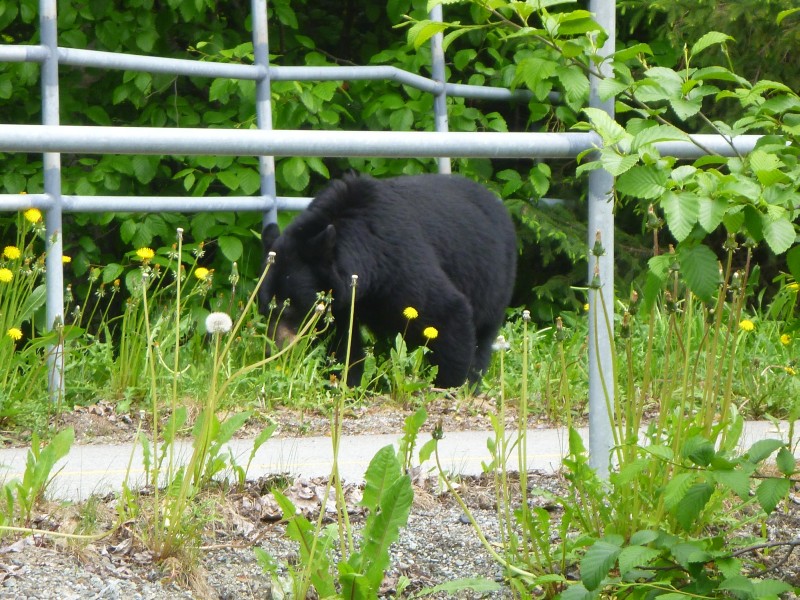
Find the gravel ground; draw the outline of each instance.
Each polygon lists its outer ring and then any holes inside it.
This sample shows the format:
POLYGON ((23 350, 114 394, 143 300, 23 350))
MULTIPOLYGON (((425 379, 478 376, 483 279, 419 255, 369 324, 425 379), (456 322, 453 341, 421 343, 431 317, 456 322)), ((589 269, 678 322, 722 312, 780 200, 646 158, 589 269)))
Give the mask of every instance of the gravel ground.
MULTIPOLYGON (((64 542, 45 535, 0 538, 0 598, 31 599, 178 599, 183 598, 238 599, 283 597, 257 561, 254 547, 262 548, 277 559, 285 576, 287 566, 297 561, 297 547, 287 536, 276 504, 267 490, 277 485, 311 520, 318 515, 325 482, 301 478, 253 482, 242 492, 211 493, 202 499, 202 513, 215 515, 203 528, 203 547, 195 561, 185 560, 158 564, 140 539, 148 533, 133 522, 126 523, 111 535, 88 545, 64 542), (184 565, 196 565, 188 575, 184 565)), ((415 480, 415 499, 407 527, 401 530, 400 539, 393 545, 391 563, 384 581, 383 597, 392 597, 402 575, 411 581, 409 592, 466 577, 479 577, 502 582, 501 569, 482 546, 461 509, 452 496, 435 491, 435 479, 415 480)), ((42 504, 32 524, 42 530, 72 532, 90 516, 96 533, 110 529, 116 521, 117 499, 111 496, 76 505, 42 504)), ((100 404, 60 416, 60 426, 74 426, 77 439, 87 442, 129 441, 138 424, 135 416, 117 415, 110 406, 100 404)), ((482 479, 464 479, 457 487, 490 543, 499 538, 492 486, 482 479)), ((463 404, 447 401, 429 406, 429 424, 442 418, 453 429, 487 430, 492 401, 463 404)), ((352 412, 342 427, 347 434, 399 432, 407 411, 377 406, 352 412)), ((765 534, 770 541, 793 541, 800 546, 800 507, 795 495, 769 519, 765 534)), ((773 550, 760 557, 773 576, 800 587, 800 561, 790 547, 773 550)), ((284 433, 325 434, 328 421, 324 416, 286 411, 276 415, 284 433)), ((531 473, 530 485, 557 495, 563 488, 559 475, 531 473)), ((350 517, 356 532, 364 521, 357 504, 361 491, 353 485, 346 490, 350 517)), ((458 598, 511 598, 509 589, 505 587, 488 595, 464 590, 458 598)), ((758 524, 747 534, 764 535, 758 524)))

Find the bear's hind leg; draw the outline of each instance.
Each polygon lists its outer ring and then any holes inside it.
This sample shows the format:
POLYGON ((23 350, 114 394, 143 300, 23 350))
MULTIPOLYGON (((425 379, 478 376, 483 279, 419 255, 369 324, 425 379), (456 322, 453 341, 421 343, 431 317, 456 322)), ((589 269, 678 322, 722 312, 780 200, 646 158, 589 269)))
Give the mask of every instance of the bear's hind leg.
POLYGON ((438 367, 435 383, 439 388, 460 387, 468 378, 474 359, 476 341, 471 308, 463 295, 459 294, 442 303, 441 311, 431 316, 432 325, 437 329, 438 334, 436 338, 429 341, 428 345, 432 350, 430 361, 438 367))

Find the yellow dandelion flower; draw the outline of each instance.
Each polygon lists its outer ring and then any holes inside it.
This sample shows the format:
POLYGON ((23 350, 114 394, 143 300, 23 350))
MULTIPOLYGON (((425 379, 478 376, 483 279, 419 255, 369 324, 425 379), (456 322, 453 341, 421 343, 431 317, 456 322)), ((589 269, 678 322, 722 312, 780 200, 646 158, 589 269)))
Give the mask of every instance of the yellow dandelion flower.
POLYGON ((412 306, 408 306, 403 310, 403 314, 406 319, 411 320, 416 319, 419 315, 418 316, 418 311, 413 307, 412 306))
POLYGON ((783 368, 785 372, 792 376, 796 375, 796 371, 791 367, 787 366, 783 368))
POLYGON ((796 291, 800 290, 800 283, 796 282, 792 282, 794 283, 791 283, 786 286, 788 290, 796 291))
POLYGON ((24 216, 27 221, 34 224, 40 222, 42 219, 42 215, 40 210, 35 208, 31 208, 24 212, 24 216))
POLYGON ((11 260, 15 260, 21 257, 21 253, 20 249, 15 246, 6 246, 3 251, 3 255, 6 259, 11 260))
POLYGON ((748 319, 745 319, 741 321, 740 320, 739 327, 742 331, 749 332, 753 331, 755 329, 755 325, 752 321, 748 319))
POLYGON ((65 264, 71 263, 72 259, 72 256, 62 255, 62 263, 65 264))
POLYGON ((423 329, 423 336, 429 340, 437 339, 439 332, 435 327, 430 326, 423 329))
POLYGON ((13 275, 12 271, 7 268, 0 268, 0 282, 5 283, 10 283, 13 279, 13 275))
POLYGON ((148 261, 152 259, 155 255, 154 251, 148 247, 144 247, 136 250, 136 255, 143 261, 148 261))
POLYGON ((205 280, 208 276, 210 272, 209 269, 203 267, 199 267, 194 270, 194 276, 199 280, 205 280))
POLYGON ((780 341, 782 345, 789 345, 791 342, 791 336, 788 334, 782 334, 780 337, 780 341))
POLYGON ((590 308, 590 305, 587 303, 586 302, 583 306, 583 310, 586 312, 588 312, 590 308))
POLYGON ((12 340, 17 341, 22 338, 22 332, 19 328, 14 327, 7 329, 6 335, 12 339, 12 340))

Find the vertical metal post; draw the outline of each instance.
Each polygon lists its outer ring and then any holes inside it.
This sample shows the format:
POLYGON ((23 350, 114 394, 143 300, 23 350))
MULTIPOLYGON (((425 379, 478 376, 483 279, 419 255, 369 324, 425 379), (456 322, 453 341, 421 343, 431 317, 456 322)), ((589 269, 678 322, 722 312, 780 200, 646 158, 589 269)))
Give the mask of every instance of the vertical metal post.
MULTIPOLYGON (((62 245, 61 162, 59 153, 43 153, 44 191, 53 201, 45 212, 46 238, 46 310, 47 328, 53 328, 64 324, 64 309, 62 245)), ((57 46, 57 0, 39 0, 41 42, 48 52, 41 69, 42 111, 42 121, 44 125, 59 125, 58 51, 57 46)), ((61 399, 64 390, 63 371, 63 345, 58 343, 51 348, 48 361, 49 369, 49 387, 52 400, 61 399)))
MULTIPOLYGON (((444 54, 442 44, 443 36, 440 31, 431 38, 431 50, 432 62, 431 67, 432 79, 441 85, 441 89, 434 94, 434 108, 435 128, 436 132, 448 132, 446 93, 444 84, 446 79, 444 54)), ((447 174, 451 173, 451 162, 449 157, 439 157, 437 160, 439 173, 447 174)), ((442 4, 438 4, 430 10, 429 18, 434 21, 443 22, 442 4)))
MULTIPOLYGON (((256 83, 256 118, 259 129, 264 130, 272 130, 271 87, 269 65, 269 52, 267 10, 267 0, 252 0, 251 4, 252 16, 252 30, 255 64, 263 68, 264 74, 256 83)), ((273 156, 260 156, 259 161, 261 181, 261 193, 273 200, 272 206, 264 215, 264 224, 277 222, 277 213, 275 171, 275 162, 273 156)))
MULTIPOLYGON (((602 304, 596 294, 590 294, 589 361, 589 434, 590 464, 603 478, 608 476, 613 440, 609 410, 614 404, 613 370, 612 363, 614 294, 614 256, 613 177, 603 169, 590 171, 588 196, 589 220, 588 228, 589 262, 589 282, 595 278, 595 268, 599 266, 600 290, 603 300, 602 304), (590 253, 598 239, 606 252, 598 259, 590 253)), ((604 57, 614 52, 615 40, 615 0, 590 0, 589 9, 609 36, 600 51, 604 57)), ((614 100, 601 101, 598 94, 599 78, 590 76, 590 106, 602 109, 614 117, 614 100)), ((610 65, 603 63, 600 67, 600 74, 611 75, 610 65)))

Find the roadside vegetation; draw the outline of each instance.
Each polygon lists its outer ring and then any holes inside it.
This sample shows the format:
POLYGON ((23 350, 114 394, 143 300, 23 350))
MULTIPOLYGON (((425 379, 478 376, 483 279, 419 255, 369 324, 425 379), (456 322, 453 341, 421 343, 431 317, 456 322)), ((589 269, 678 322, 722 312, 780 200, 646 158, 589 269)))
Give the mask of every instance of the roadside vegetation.
MULTIPOLYGON (((489 540, 474 526, 516 598, 536 594, 573 600, 608 596, 684 598, 775 598, 792 588, 762 568, 758 549, 773 541, 752 533, 782 504, 798 479, 792 426, 789 441, 763 439, 741 452, 738 447, 745 418, 796 420, 800 415, 800 248, 797 223, 800 209, 800 95, 778 79, 789 66, 776 63, 774 79, 737 62, 735 33, 686 26, 693 37, 676 49, 673 12, 686 3, 620 2, 630 27, 601 75, 598 50, 603 34, 587 11, 566 0, 534 2, 449 0, 444 25, 427 21, 421 2, 389 1, 385 15, 406 29, 406 40, 383 45, 378 34, 366 34, 360 48, 335 48, 355 60, 424 70, 429 37, 444 32, 452 80, 517 86, 533 93, 527 105, 487 111, 451 98, 450 125, 452 130, 572 129, 597 131, 605 145, 574 163, 456 160, 456 170, 492 185, 517 219, 523 274, 482 392, 495 406, 485 469, 494 476, 500 538, 489 540), (591 469, 577 428, 586 414, 588 324, 614 332, 613 372, 603 379, 614 436, 611 475, 603 481, 591 469), (600 238, 587 253, 580 200, 581 175, 600 166, 615 175, 622 254, 616 298, 602 298, 596 260, 606 251, 600 238), (567 494, 549 500, 563 509, 560 521, 531 504, 524 465, 528 417, 533 413, 568 428, 569 448, 563 471, 567 494), (763 135, 749 155, 717 156, 688 136, 695 132, 763 135), (616 97, 616 118, 587 107, 589 74, 599 75, 602 98, 616 97), (658 142, 691 141, 703 156, 691 161, 661 155, 658 142), (538 204, 545 192, 569 199, 550 211, 538 204), (651 23, 653 40, 627 39, 641 23, 651 23), (523 465, 517 478, 505 469, 511 455, 523 465), (615 320, 606 323, 602 307, 614 303, 615 320), (558 106, 546 102, 551 90, 562 94, 558 106)), ((259 315, 253 294, 265 272, 257 248, 258 215, 73 215, 67 226, 64 265, 69 285, 64 323, 43 323, 45 230, 38 210, 0 217, 0 421, 5 436, 32 444, 24 477, 4 483, 0 530, 10 536, 30 532, 32 509, 43 496, 55 464, 73 443, 71 430, 57 431, 58 414, 77 405, 111 401, 121 413, 144 410, 149 425, 139 432, 151 494, 126 487, 118 498, 118 516, 161 563, 191 574, 204 529, 214 517, 199 495, 221 473, 243 486, 248 470, 225 452, 224 445, 246 422, 262 424, 253 452, 275 432, 269 411, 280 405, 328 413, 336 452, 345 409, 380 396, 411 410, 399 449, 384 448, 370 464, 362 503, 369 515, 359 532, 351 525, 336 467, 329 477, 336 527, 297 515, 289 499, 274 490, 300 561, 287 571, 260 549, 257 558, 287 596, 376 598, 392 543, 407 520, 414 493, 407 471, 426 460, 438 464, 437 443, 447 428, 437 424, 431 439, 421 433, 427 402, 438 396, 421 348, 411 350, 400 335, 386 352, 368 355, 362 385, 349 389, 337 375, 350 365, 330 363, 320 342, 331 323, 325 296, 294 342, 279 351, 264 333, 284 307, 259 315), (53 399, 46 387, 51 370, 63 367, 66 395, 53 399), (193 443, 189 463, 177 462, 174 444, 187 436, 193 443)), ((115 80, 92 74, 114 101, 101 105, 101 93, 85 99, 65 84, 65 122, 249 127, 253 112, 250 84, 225 80, 179 83, 169 77, 124 73, 115 80)), ((65 161, 65 194, 254 193, 258 182, 253 160, 245 158, 106 157, 65 161)), ((275 83, 277 121, 280 127, 430 129, 430 98, 383 84, 275 83)), ((111 24, 148 4, 142 0, 120 10, 101 3, 59 10, 61 43, 84 47, 89 27, 109 50, 168 53, 155 12, 141 11, 137 33, 111 24)), ((278 184, 301 194, 351 166, 378 176, 427 170, 426 161, 324 160, 295 157, 278 162, 278 184)), ((346 38, 329 31, 316 41, 304 35, 300 20, 319 17, 312 6, 304 16, 295 3, 273 2, 270 15, 287 65, 347 62, 319 45, 346 38)), ((248 62, 252 47, 234 39, 222 16, 201 37, 178 44, 194 58, 248 62)), ((0 97, 25 121, 37 112, 25 95, 37 80, 30 64, 1 66, 0 97)), ((2 189, 12 193, 41 191, 41 165, 34 156, 2 155, 2 189)), ((34 30, 34 1, 0 12, 4 43, 23 43, 34 30)), ((777 1, 757 4, 770 10, 758 27, 797 37, 800 9, 777 1)), ((212 8, 201 2, 174 2, 186 23, 204 19, 212 8)), ((495 582, 463 580, 437 591, 495 590, 495 582)), ((451 474, 437 469, 441 484, 458 498, 451 474)), ((406 307, 405 319, 417 318, 416 307, 406 307)), ((85 540, 104 533, 63 535, 85 540)))

